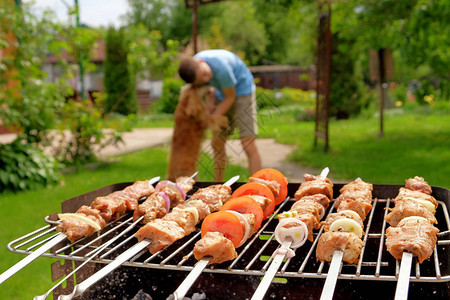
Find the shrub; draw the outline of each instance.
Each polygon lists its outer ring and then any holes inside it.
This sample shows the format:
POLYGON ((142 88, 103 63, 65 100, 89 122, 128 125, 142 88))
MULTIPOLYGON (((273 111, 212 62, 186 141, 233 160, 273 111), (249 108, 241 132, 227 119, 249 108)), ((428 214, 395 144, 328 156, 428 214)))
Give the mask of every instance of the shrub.
POLYGON ((283 106, 296 104, 305 107, 309 107, 313 108, 315 104, 315 91, 304 91, 304 90, 287 87, 285 87, 278 91, 257 87, 256 92, 257 102, 258 110, 265 109, 275 108, 283 106))
POLYGON ((154 111, 158 113, 164 113, 173 114, 178 103, 178 100, 181 87, 185 84, 183 80, 179 79, 171 78, 166 78, 164 79, 162 96, 153 106, 154 111))
POLYGON ((405 104, 407 100, 407 96, 408 92, 407 88, 404 84, 400 83, 391 83, 390 86, 388 93, 394 103, 395 106, 401 106, 405 104))
MULTIPOLYGON (((63 136, 60 142, 54 150, 54 155, 62 162, 69 165, 79 165, 97 160, 95 151, 100 150, 109 145, 116 145, 122 141, 122 133, 132 129, 132 125, 136 118, 135 115, 124 116, 119 114, 110 114, 106 117, 102 117, 102 111, 104 95, 99 95, 95 102, 90 100, 76 101, 69 101, 65 104, 64 109, 61 113, 62 117, 60 127, 63 136), (64 136, 64 129, 70 129, 70 136, 64 136)), ((55 143, 55 137, 53 137, 53 146, 55 143)))
POLYGON ((134 80, 130 73, 127 59, 128 54, 124 36, 124 31, 121 29, 117 31, 112 27, 108 29, 106 41, 106 58, 104 64, 104 84, 107 97, 105 103, 105 113, 116 112, 125 115, 136 113, 138 108, 138 104, 135 94, 135 87, 134 80))
POLYGON ((341 38, 337 33, 333 35, 330 77, 330 116, 340 119, 345 119, 359 114, 363 108, 367 107, 369 99, 365 96, 367 93, 367 87, 365 87, 362 77, 357 65, 356 55, 352 54, 352 47, 354 44, 354 40, 341 38))
POLYGON ((30 144, 23 144, 17 141, 9 144, 0 144, 0 191, 9 190, 17 191, 36 188, 40 186, 45 186, 59 182, 60 178, 58 173, 56 160, 46 155, 40 150, 30 144))

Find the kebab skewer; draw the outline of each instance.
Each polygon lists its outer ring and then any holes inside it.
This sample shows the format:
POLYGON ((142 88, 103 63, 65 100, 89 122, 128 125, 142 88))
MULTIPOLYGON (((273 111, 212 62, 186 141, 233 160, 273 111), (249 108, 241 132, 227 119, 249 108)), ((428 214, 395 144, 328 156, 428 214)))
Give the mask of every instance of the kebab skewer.
POLYGON ((254 174, 249 178, 249 182, 239 187, 232 195, 232 199, 222 206, 219 212, 211 214, 203 221, 201 229, 202 237, 194 246, 193 253, 198 262, 190 273, 173 294, 173 299, 183 299, 187 292, 208 264, 217 264, 237 258, 236 248, 242 246, 252 235, 256 233, 261 226, 262 221, 268 218, 273 212, 276 204, 280 203, 287 197, 287 180, 282 173, 274 169, 262 169, 254 174))
MULTIPOLYGON (((99 230, 103 229, 106 224, 106 220, 101 217, 100 210, 93 208, 91 203, 91 207, 83 206, 78 210, 78 213, 64 214, 59 214, 62 223, 55 228, 61 232, 56 235, 50 240, 41 246, 32 253, 11 267, 0 275, 0 284, 1 284, 22 269, 41 255, 64 240, 68 239, 73 242, 85 236, 88 236, 99 230), (65 228, 77 228, 74 230, 65 231, 65 228)), ((105 199, 115 199, 110 202, 119 203, 118 198, 122 200, 123 206, 132 208, 136 204, 140 198, 150 195, 154 192, 153 184, 159 181, 159 176, 146 181, 138 181, 121 191, 117 191, 107 196, 103 197, 103 203, 107 203, 105 199)))
MULTIPOLYGON (((171 206, 182 201, 186 198, 186 193, 191 190, 195 182, 193 179, 197 174, 197 172, 189 177, 179 177, 175 183, 168 181, 162 181, 155 186, 155 192, 148 197, 145 201, 136 207, 133 217, 123 223, 125 224, 132 220, 134 221, 127 228, 111 239, 106 242, 96 249, 85 255, 85 261, 62 279, 44 294, 34 297, 34 300, 45 300, 51 292, 84 266, 110 245, 131 230, 141 222, 146 223, 153 219, 161 217, 168 212, 171 206), (162 202, 160 198, 163 198, 162 202)), ((73 254, 88 246, 88 244, 72 252, 73 254)))
POLYGON ((358 262, 364 243, 361 239, 363 233, 363 222, 369 212, 372 208, 372 195, 373 185, 365 182, 359 178, 345 185, 341 188, 339 197, 336 200, 334 205, 337 210, 337 213, 330 214, 324 224, 324 232, 320 237, 317 245, 316 258, 320 261, 331 261, 330 267, 325 282, 320 299, 323 300, 327 299, 331 300, 333 296, 336 283, 342 261, 352 264, 358 262))
POLYGON ((386 243, 387 249, 397 260, 401 259, 400 269, 395 296, 395 299, 407 299, 409 287, 409 280, 413 258, 415 255, 420 264, 431 256, 436 245, 438 229, 432 225, 437 223, 434 215, 438 204, 435 198, 431 196, 432 190, 426 181, 421 177, 417 176, 406 180, 405 188, 400 188, 399 194, 394 200, 395 206, 384 219, 392 226, 386 229, 386 243))
POLYGON ((84 293, 84 291, 128 260, 146 248, 153 254, 166 247, 195 230, 195 225, 204 218, 212 211, 218 210, 231 196, 231 190, 230 186, 238 180, 240 176, 235 176, 222 185, 219 184, 197 190, 186 203, 180 204, 173 208, 172 211, 161 219, 156 219, 149 222, 138 230, 135 235, 139 242, 118 256, 109 264, 79 284, 76 285, 72 293, 68 295, 59 295, 58 300, 71 299, 76 296, 84 293))
POLYGON ((327 178, 329 171, 329 167, 323 169, 319 176, 314 176, 309 174, 305 174, 305 181, 298 189, 295 194, 296 203, 292 206, 290 210, 278 215, 280 221, 275 230, 274 236, 281 246, 272 254, 273 260, 258 287, 253 295, 252 300, 262 299, 266 293, 281 264, 285 258, 292 258, 295 254, 293 250, 302 246, 308 239, 312 241, 313 237, 312 229, 318 229, 320 219, 324 216, 326 208, 328 208, 330 202, 333 198, 333 184, 327 178))

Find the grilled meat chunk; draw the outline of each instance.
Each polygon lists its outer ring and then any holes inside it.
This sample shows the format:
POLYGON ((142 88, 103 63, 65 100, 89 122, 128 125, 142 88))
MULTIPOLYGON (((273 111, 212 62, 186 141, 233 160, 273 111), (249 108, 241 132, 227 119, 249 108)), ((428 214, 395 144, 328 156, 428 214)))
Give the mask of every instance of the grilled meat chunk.
POLYGON ((330 232, 330 231, 322 234, 319 239, 316 252, 316 256, 317 260, 322 261, 331 261, 335 250, 343 251, 343 261, 352 264, 357 263, 359 259, 360 254, 364 245, 364 243, 358 236, 353 233, 349 232, 330 232))
POLYGON ((199 200, 190 200, 186 202, 185 202, 183 207, 185 206, 190 207, 197 209, 198 213, 199 217, 198 215, 199 220, 202 220, 208 215, 212 212, 209 205, 205 204, 203 201, 199 200))
POLYGON ((172 210, 172 212, 166 215, 161 219, 175 222, 183 229, 187 235, 195 231, 195 227, 198 222, 198 213, 197 208, 186 205, 180 204, 172 210))
POLYGON ((84 237, 86 237, 92 235, 95 231, 93 227, 86 223, 78 219, 74 218, 68 218, 63 220, 61 224, 60 224, 55 228, 60 232, 62 232, 66 234, 68 239, 72 242, 74 242, 84 237))
MULTIPOLYGON (((371 193, 373 190, 373 184, 365 182, 362 179, 358 178, 358 179, 345 185, 340 189, 340 193, 343 194, 348 191, 360 191, 369 192, 371 193)), ((370 194, 370 199, 372 195, 370 194)))
POLYGON ((264 212, 267 207, 272 201, 272 200, 266 197, 257 195, 250 195, 250 197, 254 199, 261 207, 264 212))
MULTIPOLYGON (((84 237, 92 235, 96 230, 94 227, 82 219, 78 218, 75 216, 71 216, 63 219, 61 223, 56 228, 57 231, 61 232, 66 234, 68 239, 72 242, 74 242, 84 237)), ((100 212, 87 206, 82 206, 77 210, 76 214, 89 219, 93 221, 99 225, 100 229, 102 229, 105 227, 106 223, 102 217, 100 216, 100 212)))
POLYGON ((340 194, 336 200, 334 204, 338 212, 345 210, 350 210, 354 211, 359 214, 363 221, 367 215, 372 208, 372 194, 373 186, 371 183, 367 183, 358 178, 358 179, 343 186, 340 190, 340 194))
POLYGON ((350 200, 351 201, 356 200, 360 202, 364 202, 370 204, 372 203, 372 191, 370 190, 359 190, 345 189, 343 193, 338 196, 335 202, 334 206, 337 208, 339 207, 341 202, 350 200))
POLYGON ((147 181, 137 181, 123 190, 114 192, 109 195, 105 196, 98 197, 91 203, 91 207, 99 210, 102 217, 107 222, 114 220, 118 218, 124 214, 126 210, 135 210, 138 205, 138 200, 143 197, 147 197, 154 193, 155 191, 154 187, 147 181))
POLYGON ((326 196, 323 194, 315 194, 313 195, 305 196, 300 199, 296 199, 296 200, 311 201, 316 202, 323 206, 324 209, 326 209, 329 207, 330 199, 326 196))
POLYGON ((316 176, 308 174, 304 174, 305 181, 300 186, 296 192, 294 196, 296 200, 298 200, 305 196, 318 194, 322 194, 328 197, 331 201, 333 198, 333 185, 328 178, 324 178, 320 176, 316 176))
POLYGON ((181 189, 186 193, 187 193, 192 189, 194 184, 195 184, 195 180, 189 177, 183 176, 176 178, 176 182, 181 189))
POLYGON ((127 207, 126 202, 118 192, 116 195, 114 193, 110 195, 98 197, 91 203, 91 207, 99 210, 102 217, 106 222, 117 219, 125 213, 127 207))
POLYGON ((145 224, 155 219, 164 217, 168 212, 165 206, 165 200, 159 193, 155 193, 148 197, 143 203, 138 206, 134 212, 133 217, 134 221, 138 220, 142 215, 144 218, 141 223, 145 224))
POLYGON ((135 237, 140 241, 147 239, 153 240, 152 242, 148 247, 149 251, 153 254, 163 249, 179 239, 183 238, 186 234, 182 227, 179 226, 177 222, 160 219, 155 219, 142 227, 136 232, 135 237))
POLYGON ((395 199, 392 201, 396 202, 401 199, 408 199, 406 200, 416 199, 428 201, 434 204, 435 208, 437 208, 438 204, 437 200, 432 196, 422 192, 418 191, 411 190, 404 188, 400 188, 399 193, 395 199))
POLYGON ((316 219, 316 223, 320 221, 321 217, 324 213, 324 207, 320 204, 317 202, 313 201, 303 200, 306 198, 302 198, 301 200, 295 202, 291 208, 290 210, 292 211, 296 211, 299 215, 308 213, 313 215, 316 219))
POLYGON ((397 226, 399 222, 403 219, 407 217, 414 216, 419 216, 427 219, 430 223, 437 224, 437 221, 433 213, 431 212, 425 207, 420 203, 414 200, 414 198, 406 199, 408 198, 401 198, 396 201, 394 209, 389 209, 390 213, 386 215, 385 220, 392 226, 397 226))
POLYGON ((432 194, 432 190, 430 185, 425 181, 423 177, 415 176, 414 178, 410 178, 406 180, 405 187, 407 189, 424 193, 430 195, 432 194))
POLYGON ((193 252, 196 259, 199 260, 206 256, 212 257, 210 263, 211 264, 221 263, 230 260, 235 259, 237 256, 233 243, 220 232, 208 232, 201 240, 197 241, 194 247, 193 252))
POLYGON ((274 195, 274 197, 277 197, 280 191, 280 188, 281 186, 277 181, 273 180, 266 180, 258 178, 252 177, 250 177, 248 181, 249 182, 254 182, 259 183, 265 185, 271 190, 274 195))
POLYGON ((101 217, 100 213, 101 212, 96 209, 91 208, 85 205, 83 205, 78 209, 76 213, 80 213, 91 219, 98 224, 101 228, 102 230, 106 225, 106 224, 105 220, 101 217))
POLYGON ((341 200, 337 209, 338 212, 345 210, 351 210, 356 212, 360 216, 363 221, 372 208, 372 204, 365 202, 367 201, 362 201, 351 199, 344 199, 346 200, 341 200))
POLYGON ((229 186, 219 185, 214 185, 204 188, 198 190, 190 197, 190 201, 195 200, 200 200, 209 206, 211 211, 216 211, 227 201, 231 198, 231 189, 229 186))
POLYGON ((436 244, 437 238, 436 234, 440 231, 427 220, 422 218, 408 218, 400 221, 397 227, 389 227, 386 231, 386 246, 388 251, 397 259, 401 259, 404 251, 409 252, 416 256, 420 264, 421 262, 431 257, 436 244))
POLYGON ((125 200, 126 204, 127 210, 135 210, 138 204, 138 200, 142 197, 147 197, 155 192, 154 186, 150 184, 148 180, 144 181, 137 181, 132 184, 121 191, 114 192, 113 194, 118 194, 118 196, 125 200))

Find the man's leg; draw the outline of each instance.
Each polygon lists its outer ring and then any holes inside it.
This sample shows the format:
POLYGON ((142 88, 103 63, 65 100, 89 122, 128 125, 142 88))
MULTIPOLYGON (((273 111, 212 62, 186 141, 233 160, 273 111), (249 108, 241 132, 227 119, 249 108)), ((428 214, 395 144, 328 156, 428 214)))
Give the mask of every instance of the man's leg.
POLYGON ((225 148, 225 144, 227 140, 227 136, 225 135, 218 135, 214 134, 212 138, 212 145, 214 156, 214 181, 218 182, 222 182, 224 178, 227 161, 226 151, 225 148))
POLYGON ((245 136, 240 138, 242 146, 248 158, 248 163, 249 163, 248 167, 250 174, 250 176, 262 168, 261 158, 258 149, 256 145, 256 138, 253 136, 245 136))

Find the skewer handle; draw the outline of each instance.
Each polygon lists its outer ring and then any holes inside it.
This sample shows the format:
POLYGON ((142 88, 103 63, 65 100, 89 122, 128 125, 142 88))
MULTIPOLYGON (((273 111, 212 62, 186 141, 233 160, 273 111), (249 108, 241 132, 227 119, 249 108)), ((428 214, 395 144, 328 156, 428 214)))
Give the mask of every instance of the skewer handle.
POLYGON ((325 176, 326 178, 329 172, 329 168, 327 167, 325 167, 321 172, 320 176, 325 178, 325 176))
MULTIPOLYGON (((258 287, 250 300, 254 300, 263 299, 270 285, 285 257, 287 253, 287 250, 283 251, 280 251, 277 255, 276 254, 269 268, 265 274, 258 287)), ((281 245, 284 247, 289 248, 292 243, 292 241, 290 238, 281 245)))
POLYGON ((326 279, 322 292, 320 300, 331 300, 333 297, 334 292, 337 280, 337 278, 339 274, 343 256, 343 252, 339 250, 335 250, 332 259, 328 273, 326 279))
POLYGON ((148 180, 149 184, 153 185, 155 183, 159 181, 161 177, 159 176, 155 176, 157 177, 154 177, 148 180))
POLYGON ((0 275, 0 284, 1 284, 11 277, 38 257, 59 243, 65 240, 67 236, 63 233, 59 233, 59 234, 33 252, 17 263, 0 275))
POLYGON ((207 258, 205 257, 198 261, 198 262, 189 274, 182 283, 173 294, 174 298, 172 299, 176 300, 179 299, 183 299, 188 291, 197 279, 208 264, 210 262, 211 258, 207 258))
POLYGON ((95 283, 111 272, 138 253, 151 244, 151 240, 146 239, 136 244, 121 254, 114 260, 103 268, 81 283, 76 285, 72 293, 68 295, 60 295, 57 300, 64 300, 73 299, 75 296, 83 294, 85 290, 86 290, 95 283))
POLYGON ((396 290, 395 296, 395 300, 406 300, 408 297, 409 284, 409 280, 411 269, 413 257, 413 254, 408 252, 403 252, 401 262, 398 280, 396 290))

